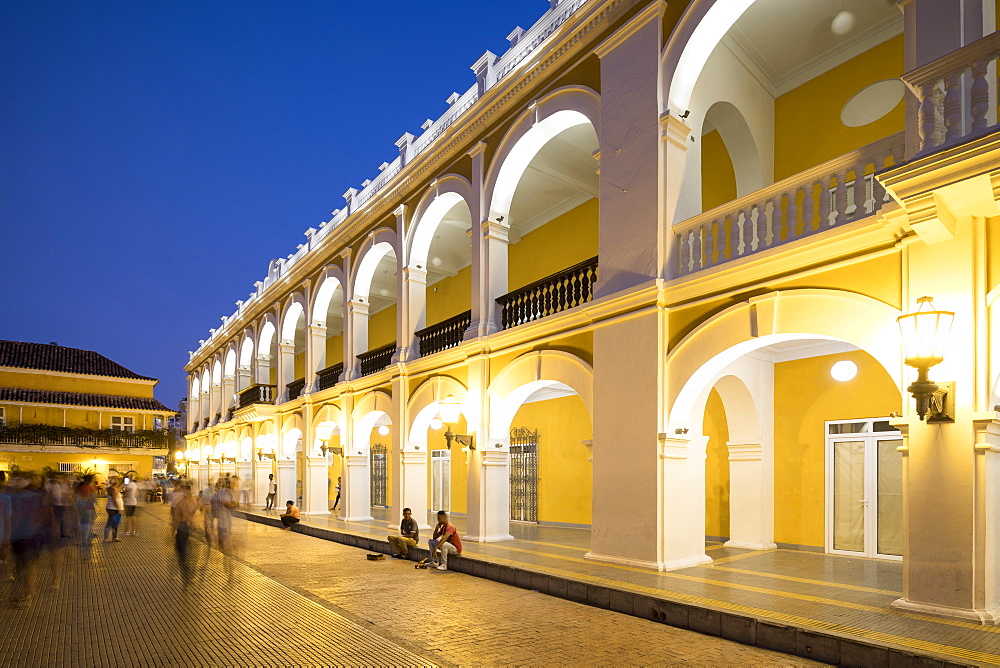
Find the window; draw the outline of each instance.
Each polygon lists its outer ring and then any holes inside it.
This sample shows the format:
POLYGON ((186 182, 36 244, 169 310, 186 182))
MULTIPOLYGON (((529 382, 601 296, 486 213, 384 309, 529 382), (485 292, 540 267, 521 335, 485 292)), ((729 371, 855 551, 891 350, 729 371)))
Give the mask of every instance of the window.
POLYGON ((4 407, 0 407, 0 427, 4 427, 6 422, 5 413, 5 409, 4 407))
POLYGON ((127 431, 134 434, 135 429, 134 422, 134 418, 129 416, 112 416, 111 418, 110 429, 115 430, 127 431))
POLYGON ((163 419, 160 417, 153 417, 153 430, 163 430, 163 419))
POLYGON ((59 462, 59 473, 77 473, 82 472, 82 465, 79 463, 71 463, 59 462))

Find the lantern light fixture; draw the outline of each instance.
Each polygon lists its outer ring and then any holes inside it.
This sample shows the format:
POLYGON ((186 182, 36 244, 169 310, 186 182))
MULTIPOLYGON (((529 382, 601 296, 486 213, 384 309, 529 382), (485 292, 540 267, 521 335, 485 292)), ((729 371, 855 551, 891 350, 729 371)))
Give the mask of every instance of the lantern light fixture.
POLYGON ((903 342, 905 364, 918 369, 918 378, 907 389, 915 399, 918 417, 931 423, 954 422, 954 382, 937 384, 928 378, 929 368, 943 361, 945 348, 954 318, 954 312, 939 310, 934 306, 932 298, 925 296, 917 300, 917 310, 897 318, 903 342))
POLYGON ((440 419, 446 427, 445 437, 447 446, 450 451, 454 441, 463 447, 463 451, 476 450, 474 435, 466 434, 455 434, 452 429, 462 415, 461 404, 453 395, 449 394, 445 399, 439 401, 439 413, 440 419))

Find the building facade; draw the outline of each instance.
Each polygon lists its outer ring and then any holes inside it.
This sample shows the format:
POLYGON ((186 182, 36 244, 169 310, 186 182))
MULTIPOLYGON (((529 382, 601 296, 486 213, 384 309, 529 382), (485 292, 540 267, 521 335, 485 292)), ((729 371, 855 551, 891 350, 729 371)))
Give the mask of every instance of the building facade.
POLYGON ((1000 282, 996 57, 1000 49, 993 1, 801 2, 793 8, 767 0, 550 0, 550 8, 529 30, 514 29, 505 55, 486 53, 472 65, 476 84, 448 97, 446 114, 397 141, 398 156, 345 196, 345 204, 289 256, 270 263, 267 275, 190 357, 186 466, 199 479, 227 472, 252 477, 260 500, 273 473, 282 499, 300 497, 306 513, 328 512, 331 480, 344 479, 344 519, 370 519, 372 506, 411 507, 420 521, 439 506, 466 515, 470 541, 509 541, 511 520, 591 527, 590 558, 658 570, 708 563, 706 535, 747 549, 792 548, 903 561, 905 584, 898 608, 986 623, 1000 620, 1000 353, 994 304, 1000 282), (930 374, 940 382, 929 418, 917 414, 898 321, 926 294, 954 317, 945 353, 930 374), (452 396, 461 406, 450 431, 467 438, 446 439, 439 420, 452 396))
POLYGON ((76 473, 93 472, 103 478, 116 473, 123 476, 131 470, 147 480, 155 473, 165 473, 170 449, 174 446, 175 438, 165 427, 174 413, 154 398, 156 379, 139 375, 96 352, 49 344, 8 341, 0 341, 0 470, 25 470, 76 473))

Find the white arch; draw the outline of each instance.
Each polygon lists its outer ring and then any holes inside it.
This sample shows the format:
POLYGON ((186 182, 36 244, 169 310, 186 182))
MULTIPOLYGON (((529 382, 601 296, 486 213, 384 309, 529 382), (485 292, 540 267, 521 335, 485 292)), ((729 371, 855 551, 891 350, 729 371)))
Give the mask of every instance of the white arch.
POLYGON ((399 254, 395 252, 395 248, 393 244, 387 241, 378 241, 368 248, 358 265, 355 273, 352 292, 356 300, 368 302, 373 278, 378 265, 385 256, 390 252, 394 253, 398 267, 400 260, 399 254))
POLYGON ((709 57, 722 38, 749 7, 753 4, 754 0, 696 0, 689 5, 666 45, 663 55, 664 90, 668 90, 667 107, 673 114, 679 116, 689 109, 693 92, 698 79, 709 57))
POLYGON ((411 229, 407 247, 408 264, 421 268, 426 268, 428 254, 438 226, 450 210, 463 201, 471 213, 474 196, 471 184, 463 177, 455 175, 448 175, 438 179, 419 202, 414 212, 414 224, 411 229))
POLYGON ((236 352, 234 346, 229 346, 226 353, 224 367, 223 369, 224 377, 228 377, 235 376, 236 370, 236 352))
POLYGON ((413 416, 405 444, 406 450, 427 452, 427 432, 433 419, 439 412, 439 402, 450 394, 461 402, 465 401, 468 389, 461 382, 449 376, 438 375, 431 378, 420 385, 411 396, 408 407, 408 414, 413 416))
POLYGON ((267 355, 271 353, 274 336, 276 332, 276 328, 270 315, 262 326, 260 332, 258 351, 258 355, 267 355))
POLYGON ((344 290, 343 274, 339 267, 328 267, 319 281, 319 287, 315 294, 312 310, 311 324, 325 326, 328 314, 330 303, 338 289, 344 290))
POLYGON ((736 106, 727 100, 720 100, 713 103, 706 112, 706 118, 711 117, 712 123, 719 133, 731 159, 736 179, 737 197, 741 197, 764 187, 763 167, 758 147, 746 118, 736 106))
POLYGON ((192 379, 191 384, 191 396, 193 398, 188 400, 196 400, 200 394, 200 383, 199 379, 196 374, 192 379))
POLYGON ((286 307, 282 322, 280 343, 293 343, 295 340, 296 330, 299 329, 299 323, 301 319, 304 327, 305 301, 301 293, 294 293, 286 307))
POLYGON ((724 369, 747 353, 773 344, 800 339, 813 339, 846 341, 873 356, 886 370, 897 386, 901 388, 902 362, 896 319, 900 314, 897 309, 867 296, 837 290, 803 289, 771 293, 731 307, 712 317, 693 330, 678 343, 667 357, 667 379, 676 381, 668 387, 669 420, 665 432, 674 433, 676 429, 696 427, 698 399, 724 369))
POLYGON ((222 364, 220 360, 216 357, 212 366, 212 384, 215 385, 221 384, 222 380, 222 364))
POLYGON ((486 182, 486 192, 489 199, 489 219, 494 220, 508 216, 514 193, 526 168, 541 148, 557 135, 570 128, 589 123, 596 131, 600 126, 600 98, 593 90, 583 87, 573 86, 558 89, 535 103, 521 115, 501 143, 488 172, 486 182))
POLYGON ((503 368, 490 385, 488 392, 490 403, 490 440, 500 443, 507 443, 511 424, 520 406, 532 394, 543 387, 559 386, 570 389, 580 396, 586 406, 589 416, 593 421, 593 371, 591 366, 579 357, 566 352, 554 350, 542 350, 521 355, 503 368))
POLYGON ((373 391, 363 396, 356 405, 352 414, 352 419, 354 423, 354 441, 351 445, 353 450, 352 454, 367 454, 369 450, 371 432, 377 424, 388 419, 391 425, 390 415, 392 411, 392 402, 388 394, 380 391, 373 391))
POLYGON ((252 366, 254 350, 254 344, 253 340, 249 334, 246 334, 241 345, 239 359, 239 366, 242 368, 249 368, 252 366))

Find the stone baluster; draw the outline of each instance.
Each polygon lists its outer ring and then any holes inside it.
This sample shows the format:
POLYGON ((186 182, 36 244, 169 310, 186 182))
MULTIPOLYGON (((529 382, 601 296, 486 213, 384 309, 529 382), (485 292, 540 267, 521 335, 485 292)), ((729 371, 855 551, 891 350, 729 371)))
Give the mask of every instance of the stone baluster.
POLYGON ((846 170, 842 170, 836 174, 837 183, 835 195, 836 219, 835 224, 841 224, 845 222, 847 218, 846 214, 847 202, 847 185, 846 170))
POLYGON ((817 229, 822 230, 827 228, 831 225, 830 220, 831 209, 830 186, 831 176, 828 176, 820 181, 819 214, 819 219, 817 229))
POLYGON ((867 208, 867 193, 866 182, 864 173, 865 171, 866 161, 858 162, 854 167, 854 172, 855 176, 854 183, 854 203, 855 207, 854 218, 856 220, 863 217, 868 213, 867 208))
POLYGON ((979 133, 985 130, 987 126, 987 116, 989 109, 989 86, 986 78, 988 71, 988 60, 979 60, 971 65, 972 79, 970 102, 971 128, 971 133, 979 133))
POLYGON ((793 240, 798 234, 798 212, 797 197, 798 189, 793 188, 785 193, 788 202, 785 217, 785 240, 793 240))
POLYGON ((695 228, 692 242, 692 257, 693 271, 700 270, 703 266, 702 245, 703 227, 695 228))
POLYGON ((918 109, 918 132, 920 140, 919 150, 924 151, 928 150, 934 146, 935 119, 936 111, 934 102, 936 87, 936 83, 927 83, 920 87, 920 101, 918 109))
POLYGON ((813 198, 813 191, 815 187, 815 182, 810 182, 803 188, 802 217, 802 236, 806 236, 814 231, 814 220, 815 216, 813 198))
POLYGON ((932 145, 933 148, 940 145, 945 141, 946 133, 946 127, 944 121, 944 108, 945 86, 944 81, 939 81, 936 85, 932 94, 934 110, 934 139, 932 145))
POLYGON ((945 90, 943 111, 945 131, 945 141, 949 143, 956 141, 962 136, 962 105, 961 72, 952 72, 945 77, 945 90))
POLYGON ((742 256, 749 255, 751 251, 751 244, 744 241, 746 237, 747 231, 751 226, 750 215, 747 208, 741 208, 739 212, 732 217, 733 238, 734 242, 732 251, 730 257, 742 256), (743 240, 743 247, 739 248, 743 240))
MULTIPOLYGON (((872 179, 872 207, 873 213, 880 208, 886 195, 885 189, 877 178, 873 174, 872 179)), ((876 172, 879 171, 880 162, 883 169, 887 167, 891 152, 883 156, 876 156, 873 160, 873 166, 876 172)))
MULTIPOLYGON (((741 252, 740 245, 740 232, 739 217, 729 216, 726 218, 729 222, 729 252, 728 259, 733 259, 738 256, 745 253, 746 251, 741 252)), ((747 224, 744 222, 744 226, 747 224)))
POLYGON ((774 246, 779 244, 781 240, 781 233, 783 220, 782 213, 782 196, 780 195, 770 200, 773 204, 771 220, 771 236, 770 245, 774 246))
POLYGON ((691 233, 690 231, 686 231, 679 236, 679 273, 683 275, 690 271, 691 253, 690 254, 691 233))
MULTIPOLYGON (((756 232, 756 249, 762 249, 766 242, 768 226, 767 209, 767 201, 763 200, 757 203, 757 215, 754 227, 756 232)), ((745 243, 750 239, 750 235, 745 232, 744 237, 745 243)), ((750 252, 746 249, 746 253, 750 252)))
POLYGON ((708 223, 705 230, 704 261, 702 266, 712 266, 717 244, 717 228, 716 221, 714 220, 708 223))

